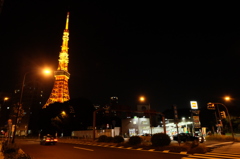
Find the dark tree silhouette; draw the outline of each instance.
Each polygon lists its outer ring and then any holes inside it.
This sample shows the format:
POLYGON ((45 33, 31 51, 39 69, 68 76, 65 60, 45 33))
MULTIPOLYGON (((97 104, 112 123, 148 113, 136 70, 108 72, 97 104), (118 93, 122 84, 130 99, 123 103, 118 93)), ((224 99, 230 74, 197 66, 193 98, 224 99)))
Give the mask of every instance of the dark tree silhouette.
POLYGON ((90 126, 92 126, 93 113, 94 109, 93 104, 88 100, 84 98, 77 98, 64 103, 57 103, 51 104, 45 108, 41 110, 40 115, 41 113, 41 116, 39 122, 40 127, 42 131, 41 134, 42 135, 50 134, 55 135, 55 133, 64 133, 64 135, 68 135, 69 136, 73 130, 85 130, 90 126))

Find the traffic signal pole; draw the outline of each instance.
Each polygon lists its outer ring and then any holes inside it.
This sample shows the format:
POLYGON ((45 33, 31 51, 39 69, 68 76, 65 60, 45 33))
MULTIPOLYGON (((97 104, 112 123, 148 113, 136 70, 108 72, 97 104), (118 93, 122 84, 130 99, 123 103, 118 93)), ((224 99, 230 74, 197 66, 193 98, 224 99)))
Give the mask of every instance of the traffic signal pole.
POLYGON ((218 104, 224 106, 224 107, 226 110, 229 122, 229 125, 231 130, 233 141, 235 140, 234 135, 232 124, 230 114, 229 115, 228 109, 223 103, 208 103, 208 108, 210 108, 210 109, 214 107, 215 104, 218 105, 218 104))
POLYGON ((231 129, 233 141, 235 140, 234 135, 232 124, 231 120, 230 115, 227 108, 224 104, 221 103, 221 106, 222 104, 225 108, 228 115, 229 124, 231 129))

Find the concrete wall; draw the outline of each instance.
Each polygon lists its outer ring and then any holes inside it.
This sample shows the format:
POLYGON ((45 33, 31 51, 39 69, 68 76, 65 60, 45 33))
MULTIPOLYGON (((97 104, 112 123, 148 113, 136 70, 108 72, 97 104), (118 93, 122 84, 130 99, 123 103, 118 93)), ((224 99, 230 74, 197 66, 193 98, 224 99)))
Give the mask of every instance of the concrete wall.
MULTIPOLYGON (((112 137, 120 135, 120 127, 116 127, 113 129, 107 129, 99 130, 95 130, 95 137, 97 138, 102 135, 106 135, 107 136, 112 137)), ((83 130, 81 131, 72 131, 72 135, 70 136, 85 138, 93 138, 93 130, 83 130)))

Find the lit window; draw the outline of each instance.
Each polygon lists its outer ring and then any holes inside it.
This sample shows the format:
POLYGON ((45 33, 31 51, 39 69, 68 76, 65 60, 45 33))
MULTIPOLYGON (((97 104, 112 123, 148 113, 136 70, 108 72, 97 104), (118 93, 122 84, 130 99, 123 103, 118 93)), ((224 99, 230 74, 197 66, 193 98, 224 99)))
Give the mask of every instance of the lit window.
POLYGON ((147 124, 147 121, 142 121, 142 124, 147 124))

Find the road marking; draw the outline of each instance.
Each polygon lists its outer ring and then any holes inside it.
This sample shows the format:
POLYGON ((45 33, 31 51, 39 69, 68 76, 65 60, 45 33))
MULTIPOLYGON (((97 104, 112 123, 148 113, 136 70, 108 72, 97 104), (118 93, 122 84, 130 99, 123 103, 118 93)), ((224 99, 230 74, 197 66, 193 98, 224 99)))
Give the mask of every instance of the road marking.
POLYGON ((90 151, 95 151, 92 149, 90 149, 78 147, 73 147, 73 148, 85 150, 90 151))

